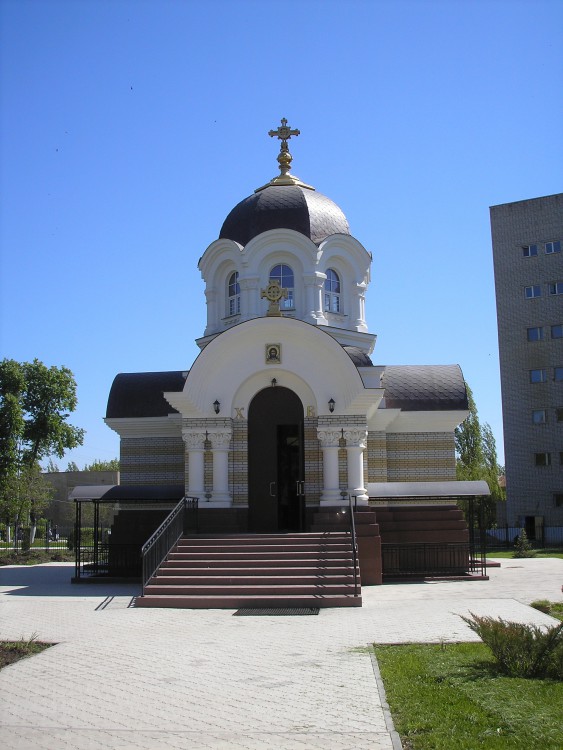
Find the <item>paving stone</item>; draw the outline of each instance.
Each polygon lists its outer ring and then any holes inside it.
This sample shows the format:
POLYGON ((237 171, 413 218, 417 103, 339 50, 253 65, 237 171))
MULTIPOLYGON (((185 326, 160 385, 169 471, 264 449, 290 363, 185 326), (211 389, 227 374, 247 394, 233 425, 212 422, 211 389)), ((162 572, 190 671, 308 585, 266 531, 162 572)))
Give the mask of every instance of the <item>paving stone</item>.
POLYGON ((504 561, 502 568, 490 569, 491 581, 398 584, 363 588, 363 608, 323 609, 317 617, 233 617, 234 610, 133 609, 130 605, 136 586, 70 585, 71 565, 40 565, 29 569, 0 568, 0 640, 34 637, 58 645, 0 671, 0 745, 7 750, 139 750, 275 749, 396 750, 399 746, 380 694, 369 652, 360 648, 372 643, 430 642, 478 639, 459 616, 471 612, 542 625, 553 624, 553 619, 527 606, 534 599, 562 600, 563 559, 504 561))

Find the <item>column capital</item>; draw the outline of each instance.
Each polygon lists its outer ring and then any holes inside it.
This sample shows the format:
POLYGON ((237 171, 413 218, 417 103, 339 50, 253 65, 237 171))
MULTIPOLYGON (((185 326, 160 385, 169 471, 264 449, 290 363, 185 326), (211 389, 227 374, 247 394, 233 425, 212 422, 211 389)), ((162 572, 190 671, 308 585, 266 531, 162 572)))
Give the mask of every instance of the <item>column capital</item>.
POLYGON ((366 428, 352 427, 344 427, 344 437, 346 441, 346 447, 348 448, 355 447, 365 449, 367 444, 367 440, 368 432, 366 428))
POLYGON ((232 436, 232 430, 221 429, 216 431, 212 430, 208 432, 208 438, 211 442, 212 450, 228 450, 229 448, 232 436))
POLYGON ((199 450, 203 451, 205 447, 204 445, 206 438, 206 433, 201 431, 197 431, 187 428, 182 428, 182 437, 189 451, 199 450))
POLYGON ((327 429, 326 427, 317 428, 317 436, 321 444, 321 448, 326 448, 333 447, 338 448, 340 439, 342 434, 341 430, 331 429, 327 429))

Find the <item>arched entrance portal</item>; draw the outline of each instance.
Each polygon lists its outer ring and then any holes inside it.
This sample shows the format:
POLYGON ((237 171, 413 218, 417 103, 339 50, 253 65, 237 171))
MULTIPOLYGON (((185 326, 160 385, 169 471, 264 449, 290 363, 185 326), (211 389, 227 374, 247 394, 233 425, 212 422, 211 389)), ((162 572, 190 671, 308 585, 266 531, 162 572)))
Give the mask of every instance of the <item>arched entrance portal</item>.
POLYGON ((257 532, 296 531, 303 530, 305 504, 304 491, 303 424, 304 416, 302 403, 293 391, 279 386, 265 389, 256 394, 249 406, 248 419, 249 522, 250 530, 257 532))

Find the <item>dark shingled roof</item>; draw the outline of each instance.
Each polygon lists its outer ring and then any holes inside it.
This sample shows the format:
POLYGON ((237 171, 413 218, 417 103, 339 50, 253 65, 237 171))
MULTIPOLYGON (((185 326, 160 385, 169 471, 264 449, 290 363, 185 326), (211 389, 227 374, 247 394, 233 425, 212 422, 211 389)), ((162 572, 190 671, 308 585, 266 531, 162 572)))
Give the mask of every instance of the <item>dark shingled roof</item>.
POLYGON ((343 348, 352 360, 356 367, 367 367, 374 366, 369 356, 362 350, 358 347, 352 346, 344 346, 343 348))
POLYGON ((466 410, 468 406, 467 394, 461 368, 457 365, 446 365, 442 366, 386 366, 382 378, 382 386, 385 390, 385 408, 398 408, 408 411, 459 410, 466 410))
POLYGON ((109 395, 106 414, 106 418, 123 418, 156 417, 166 416, 171 413, 177 413, 163 397, 163 391, 182 391, 186 379, 187 373, 180 371, 170 371, 168 372, 140 373, 122 373, 117 375, 114 380, 109 395))
POLYGON ((285 228, 294 230, 310 238, 317 245, 332 234, 350 234, 348 222, 343 212, 333 201, 316 191, 295 185, 290 186, 270 186, 246 198, 233 208, 223 223, 219 237, 233 240, 244 246, 253 238, 268 230, 285 228))

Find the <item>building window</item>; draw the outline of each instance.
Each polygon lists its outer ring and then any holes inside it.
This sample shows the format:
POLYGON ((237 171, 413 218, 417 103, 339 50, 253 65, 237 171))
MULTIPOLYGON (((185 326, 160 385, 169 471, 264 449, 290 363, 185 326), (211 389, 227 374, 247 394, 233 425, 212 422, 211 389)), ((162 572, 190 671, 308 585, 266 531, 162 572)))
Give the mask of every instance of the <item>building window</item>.
POLYGON ((563 408, 557 408, 555 409, 556 421, 559 422, 563 422, 563 408))
POLYGON ((230 276, 228 282, 228 315, 230 316, 235 315, 240 313, 240 295, 239 276, 238 272, 233 272, 230 276))
POLYGON ((540 383, 547 382, 547 371, 544 369, 535 369, 529 371, 529 377, 531 383, 540 383))
POLYGON ((563 493, 555 493, 554 496, 554 503, 555 507, 563 507, 563 493))
POLYGON ((556 325, 552 325, 551 328, 551 338, 554 339, 563 338, 563 324, 558 324, 556 325))
POLYGON ((269 279, 278 281, 281 288, 286 289, 288 297, 280 299, 280 309, 294 309, 294 275, 292 270, 289 266, 282 264, 275 266, 270 273, 269 279))
POLYGON ((530 257, 537 256, 538 254, 538 246, 536 245, 527 245, 522 247, 523 256, 526 257, 530 257))
POLYGON ((528 286, 524 288, 525 297, 528 299, 539 297, 541 296, 541 285, 534 285, 532 286, 528 286))
POLYGON ((527 341, 539 341, 544 339, 544 331, 543 327, 533 327, 527 329, 527 341))
POLYGON ((559 241, 551 241, 553 242, 549 242, 545 243, 545 254, 560 253, 561 251, 561 242, 559 241))
POLYGON ((554 283, 549 284, 549 293, 552 295, 558 295, 563 294, 563 281, 559 281, 554 283))
POLYGON ((537 410, 532 410, 532 420, 533 424, 543 424, 547 422, 547 414, 545 409, 541 409, 537 410))
POLYGON ((548 452, 543 452, 534 454, 535 460, 535 465, 539 467, 545 467, 551 465, 551 454, 548 452))
POLYGON ((341 311, 341 287, 339 275, 332 269, 328 269, 326 273, 327 277, 324 283, 324 310, 326 311, 338 313, 341 311))
POLYGON ((554 380, 557 381, 563 381, 563 367, 555 367, 554 370, 554 380))

